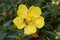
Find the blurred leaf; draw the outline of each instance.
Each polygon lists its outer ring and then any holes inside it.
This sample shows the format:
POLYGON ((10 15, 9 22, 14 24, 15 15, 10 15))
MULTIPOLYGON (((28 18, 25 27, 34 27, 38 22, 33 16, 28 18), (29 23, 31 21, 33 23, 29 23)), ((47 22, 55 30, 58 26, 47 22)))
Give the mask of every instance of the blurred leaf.
POLYGON ((38 39, 40 40, 48 40, 43 36, 38 39))
POLYGON ((23 29, 19 31, 19 32, 21 36, 22 37, 26 36, 24 34, 24 30, 23 29))
POLYGON ((26 36, 25 36, 23 40, 30 40, 31 38, 32 37, 26 36))
POLYGON ((11 24, 12 20, 7 21, 5 24, 1 25, 4 27, 9 27, 11 24))
POLYGON ((59 40, 60 38, 60 32, 55 33, 58 35, 56 36, 59 40))
POLYGON ((60 18, 57 18, 57 19, 60 24, 60 18))
POLYGON ((41 3, 39 2, 44 2, 44 0, 33 0, 31 4, 33 5, 37 5, 41 3))
POLYGON ((42 15, 45 19, 49 17, 49 13, 48 12, 44 12, 42 15))
POLYGON ((53 26, 52 28, 51 22, 46 22, 45 27, 45 29, 52 31, 53 30, 53 26))
POLYGON ((4 39, 7 34, 6 32, 0 30, 0 40, 4 40, 4 39))
POLYGON ((47 35, 54 36, 56 36, 55 32, 50 31, 46 31, 47 35))
POLYGON ((58 31, 56 32, 60 32, 60 24, 59 24, 56 30, 58 31))
POLYGON ((22 1, 23 0, 18 0, 18 4, 20 4, 22 1))
POLYGON ((17 35, 8 35, 7 38, 17 38, 17 35))

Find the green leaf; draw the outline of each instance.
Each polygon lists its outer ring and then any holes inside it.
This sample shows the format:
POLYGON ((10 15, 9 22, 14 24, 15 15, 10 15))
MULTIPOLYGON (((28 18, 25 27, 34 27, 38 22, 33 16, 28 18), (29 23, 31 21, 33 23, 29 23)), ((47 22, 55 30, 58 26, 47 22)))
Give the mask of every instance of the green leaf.
POLYGON ((20 32, 19 32, 21 36, 22 37, 26 36, 24 34, 24 30, 22 30, 24 29, 20 30, 20 32))
POLYGON ((18 0, 18 4, 22 2, 22 0, 18 0))
POLYGON ((56 36, 55 32, 51 31, 46 31, 46 34, 52 36, 56 36))
POLYGON ((60 24, 59 24, 56 30, 58 32, 60 32, 60 24))
POLYGON ((48 40, 43 36, 38 39, 40 40, 48 40))
POLYGON ((9 27, 11 25, 12 21, 13 20, 11 20, 7 21, 4 25, 3 23, 2 27, 9 27))
POLYGON ((17 35, 8 35, 7 38, 17 38, 17 35))
POLYGON ((25 35, 24 40, 30 40, 31 38, 32 37, 26 36, 25 35))
POLYGON ((7 34, 6 32, 2 31, 0 31, 0 40, 4 40, 4 39, 7 34))
POLYGON ((45 19, 49 17, 49 13, 48 12, 44 12, 42 15, 45 19))

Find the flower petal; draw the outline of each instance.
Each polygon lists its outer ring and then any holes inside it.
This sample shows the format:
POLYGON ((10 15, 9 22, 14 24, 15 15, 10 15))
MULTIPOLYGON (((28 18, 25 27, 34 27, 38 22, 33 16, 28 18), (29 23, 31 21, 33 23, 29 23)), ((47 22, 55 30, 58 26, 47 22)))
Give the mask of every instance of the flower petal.
POLYGON ((36 27, 34 26, 28 26, 24 28, 24 34, 28 35, 32 35, 32 34, 36 33, 36 27))
POLYGON ((38 17, 40 18, 36 18, 35 24, 37 28, 42 28, 44 25, 44 18, 42 17, 38 17))
POLYGON ((21 4, 22 5, 19 5, 17 13, 18 17, 19 16, 25 17, 27 15, 28 9, 25 5, 21 4))
POLYGON ((26 25, 23 23, 18 26, 16 27, 19 29, 23 29, 26 25))
POLYGON ((37 18, 41 18, 39 19, 43 20, 45 19, 41 16, 37 18))
POLYGON ((30 21, 29 23, 28 21, 28 25, 34 25, 34 22, 30 21))
POLYGON ((25 24, 23 23, 23 19, 19 17, 16 17, 13 21, 13 23, 18 27, 16 28, 21 29, 25 27, 25 24))
POLYGON ((27 21, 31 21, 32 18, 29 16, 27 16, 26 19, 27 21))
POLYGON ((29 15, 36 18, 37 16, 38 18, 41 14, 41 9, 38 7, 31 6, 28 11, 28 15, 29 15))

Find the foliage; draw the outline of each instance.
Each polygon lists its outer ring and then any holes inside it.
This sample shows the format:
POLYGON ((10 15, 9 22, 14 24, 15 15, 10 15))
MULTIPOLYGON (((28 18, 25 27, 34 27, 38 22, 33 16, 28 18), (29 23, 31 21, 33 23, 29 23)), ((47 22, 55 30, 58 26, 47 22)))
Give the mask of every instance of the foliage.
MULTIPOLYGON (((55 4, 53 2, 52 4, 52 0, 4 0, 0 0, 0 40, 60 40, 60 3, 59 4, 55 4), (36 29, 38 30, 36 34, 31 35, 27 36, 29 35, 24 35, 23 32, 24 32, 22 28, 22 30, 17 30, 19 29, 15 28, 15 26, 12 21, 17 15, 16 14, 17 9, 20 4, 25 4, 28 8, 32 5, 40 7, 42 10, 42 15, 45 19, 45 26, 41 29, 36 29)), ((60 1, 58 0, 57 0, 59 3, 60 1)), ((57 2, 54 0, 53 0, 53 1, 57 2)))

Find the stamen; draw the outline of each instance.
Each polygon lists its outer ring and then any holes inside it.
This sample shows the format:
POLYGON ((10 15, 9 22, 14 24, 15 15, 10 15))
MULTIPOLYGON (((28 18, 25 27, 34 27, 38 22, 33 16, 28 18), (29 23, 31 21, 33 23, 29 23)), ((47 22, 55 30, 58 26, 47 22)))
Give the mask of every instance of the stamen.
POLYGON ((24 23, 27 25, 28 25, 27 21, 28 20, 24 19, 24 23))

